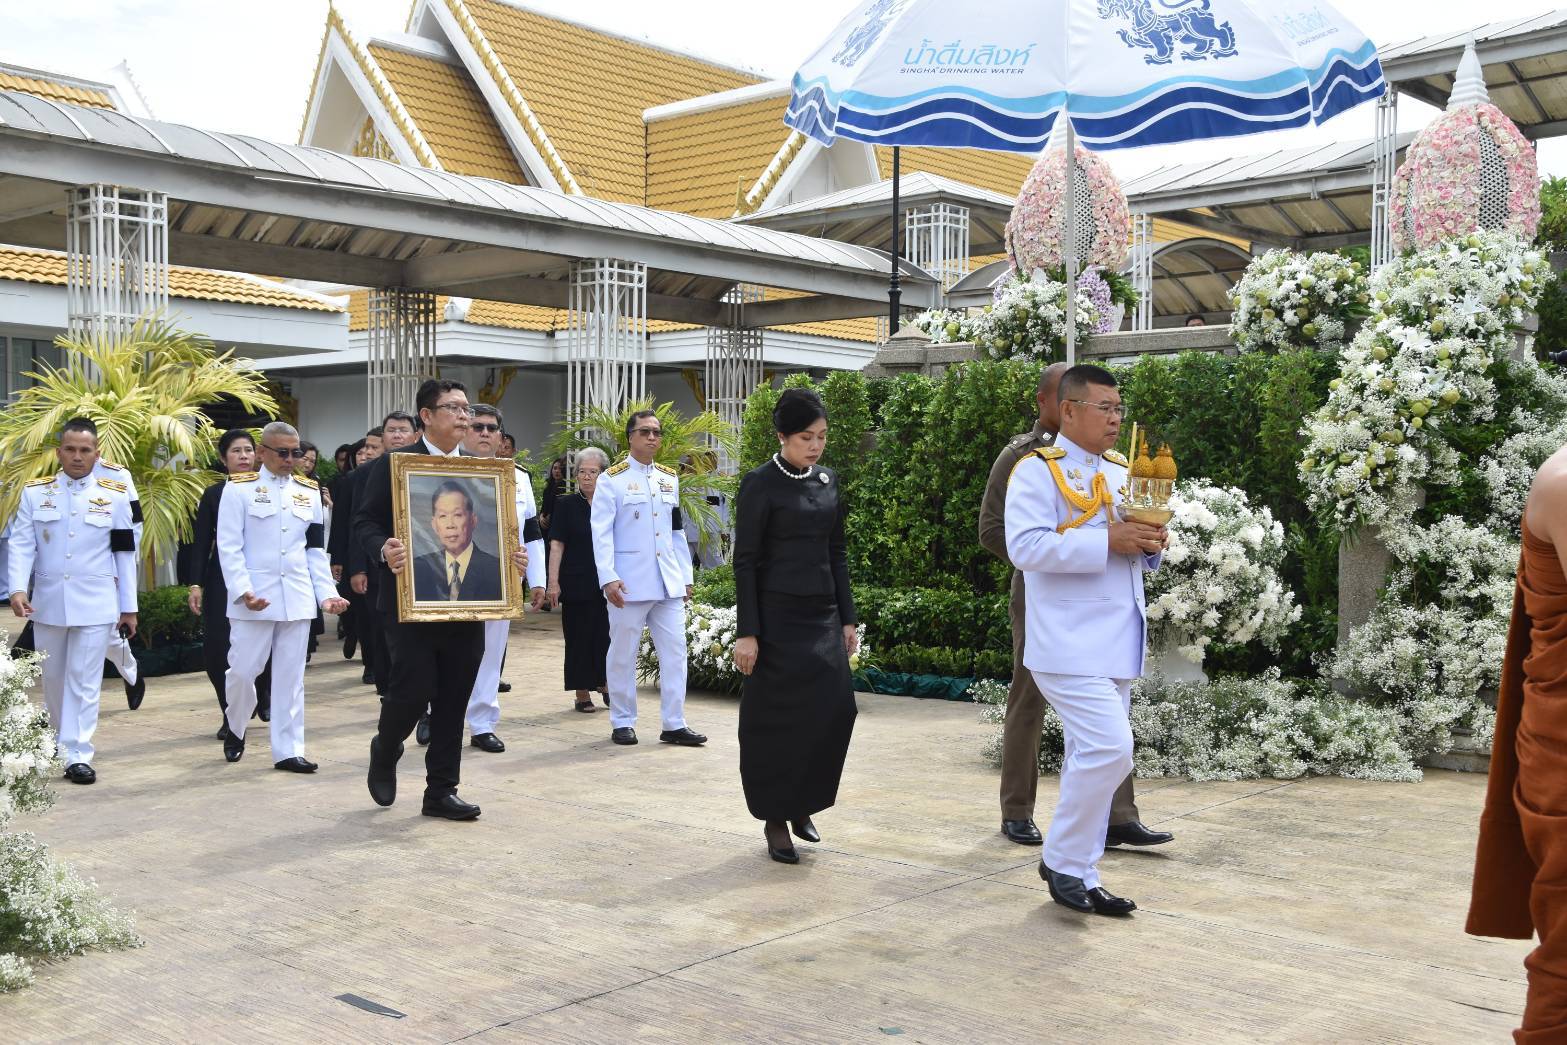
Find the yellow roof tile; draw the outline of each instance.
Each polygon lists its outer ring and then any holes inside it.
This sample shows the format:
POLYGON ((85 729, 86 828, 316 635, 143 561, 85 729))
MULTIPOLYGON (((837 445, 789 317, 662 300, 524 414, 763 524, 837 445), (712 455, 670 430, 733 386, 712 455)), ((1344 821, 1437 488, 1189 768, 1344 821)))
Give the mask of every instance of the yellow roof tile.
MULTIPOLYGON (((340 313, 341 307, 283 284, 256 276, 175 266, 170 269, 170 292, 173 297, 340 313)), ((64 253, 0 245, 0 279, 38 284, 64 286, 67 281, 66 257, 64 253)))
POLYGON ((652 121, 647 126, 647 206, 706 217, 729 218, 736 209, 737 191, 749 189, 789 135, 789 129, 781 122, 789 99, 780 97, 737 104, 703 112, 652 121))
POLYGON ((367 47, 445 170, 458 174, 487 177, 514 184, 526 184, 526 178, 474 81, 464 68, 373 43, 367 47))
POLYGON ((468 312, 466 322, 475 325, 544 332, 552 332, 566 327, 566 311, 544 307, 483 300, 474 300, 468 312))
POLYGON ((113 109, 114 105, 108 94, 100 90, 76 87, 44 78, 26 76, 0 71, 0 90, 31 94, 48 100, 87 107, 106 109, 113 109))
POLYGON ((467 0, 467 8, 584 192, 599 198, 643 204, 647 199, 644 109, 757 83, 761 78, 693 57, 617 37, 493 0, 467 0))

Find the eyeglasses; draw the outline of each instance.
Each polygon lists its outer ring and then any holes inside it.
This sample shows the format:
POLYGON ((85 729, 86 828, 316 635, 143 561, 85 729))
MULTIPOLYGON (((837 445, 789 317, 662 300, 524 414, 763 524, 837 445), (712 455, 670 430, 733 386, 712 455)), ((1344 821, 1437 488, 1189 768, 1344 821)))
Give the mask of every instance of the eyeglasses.
POLYGON ((1067 401, 1095 409, 1108 416, 1113 415, 1119 418, 1124 418, 1126 414, 1126 408, 1123 404, 1092 403, 1080 400, 1067 400, 1067 401))
POLYGON ((284 459, 302 459, 311 451, 301 448, 279 449, 266 444, 262 444, 263 448, 271 452, 284 459))
POLYGON ((471 418, 475 416, 475 410, 470 406, 465 404, 449 403, 436 404, 435 409, 446 410, 452 413, 456 416, 465 416, 471 418))
POLYGON ((632 430, 633 434, 639 435, 649 438, 661 438, 662 432, 660 428, 639 427, 632 430))
POLYGON ((493 424, 488 424, 477 423, 470 425, 470 431, 481 433, 491 433, 500 431, 499 425, 493 424))

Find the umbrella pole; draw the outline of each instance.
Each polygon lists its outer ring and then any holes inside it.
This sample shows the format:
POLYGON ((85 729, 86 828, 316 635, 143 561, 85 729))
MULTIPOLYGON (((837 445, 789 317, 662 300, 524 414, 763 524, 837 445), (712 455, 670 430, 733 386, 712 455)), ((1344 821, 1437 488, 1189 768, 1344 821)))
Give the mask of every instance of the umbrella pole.
POLYGON ((892 184, 892 248, 891 271, 888 294, 889 300, 889 338, 897 334, 900 326, 901 296, 900 271, 902 245, 900 211, 900 149, 896 144, 893 148, 892 184))
POLYGON ((1076 309, 1075 294, 1079 260, 1076 253, 1077 227, 1077 218, 1075 206, 1075 179, 1077 166, 1075 158, 1075 130, 1068 114, 1064 111, 1061 116, 1067 121, 1066 134, 1065 194, 1066 202, 1066 213, 1063 256, 1066 279, 1066 304, 1065 308, 1066 342, 1065 359, 1068 365, 1076 365, 1076 309))

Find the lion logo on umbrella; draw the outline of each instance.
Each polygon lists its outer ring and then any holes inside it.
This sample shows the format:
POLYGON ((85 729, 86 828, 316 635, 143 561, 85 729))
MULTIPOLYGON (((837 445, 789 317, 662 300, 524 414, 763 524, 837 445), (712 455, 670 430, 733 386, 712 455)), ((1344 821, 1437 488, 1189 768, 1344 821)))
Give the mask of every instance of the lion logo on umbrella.
POLYGON ((1151 65, 1170 65, 1178 55, 1183 62, 1226 58, 1237 54, 1235 35, 1230 22, 1219 22, 1211 12, 1211 0, 1099 0, 1098 15, 1103 20, 1122 18, 1132 21, 1132 28, 1118 30, 1118 36, 1129 48, 1153 50, 1153 54, 1144 56, 1144 61, 1151 65))
POLYGON ((890 23, 907 7, 911 0, 876 0, 865 13, 865 21, 848 34, 841 49, 830 60, 847 68, 855 65, 870 49, 880 37, 890 23))

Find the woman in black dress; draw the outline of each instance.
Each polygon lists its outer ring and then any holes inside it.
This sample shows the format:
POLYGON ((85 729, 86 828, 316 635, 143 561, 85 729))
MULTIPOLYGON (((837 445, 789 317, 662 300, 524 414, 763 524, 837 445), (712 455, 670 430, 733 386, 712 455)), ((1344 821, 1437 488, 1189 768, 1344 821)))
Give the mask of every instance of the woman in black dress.
MULTIPOLYGON (((227 739, 226 700, 226 675, 230 642, 227 589, 218 559, 216 537, 219 502, 227 479, 209 485, 201 497, 196 516, 193 546, 189 561, 189 609, 203 620, 203 659, 206 672, 214 688, 224 719, 217 736, 221 740, 227 739)), ((219 468, 228 475, 254 471, 256 466, 256 449, 249 431, 233 429, 224 433, 219 442, 219 468)), ((256 714, 264 721, 270 720, 270 663, 257 680, 258 701, 256 714)))
POLYGON ((825 446, 828 417, 819 396, 806 389, 786 389, 772 415, 780 446, 774 458, 744 476, 739 493, 733 559, 737 598, 736 665, 745 676, 739 712, 740 770, 748 808, 763 824, 770 857, 785 864, 799 862, 789 832, 810 843, 821 841, 810 816, 834 804, 857 710, 848 659, 857 649, 856 619, 846 563, 843 505, 835 472, 816 466, 825 446))
POLYGON ((563 636, 565 640, 565 689, 575 691, 575 711, 589 713, 597 711, 590 692, 599 691, 608 707, 606 666, 609 646, 609 622, 605 598, 599 584, 592 543, 591 504, 599 475, 609 464, 608 455, 596 448, 589 448, 576 453, 576 492, 557 496, 550 519, 547 604, 561 606, 563 636))

